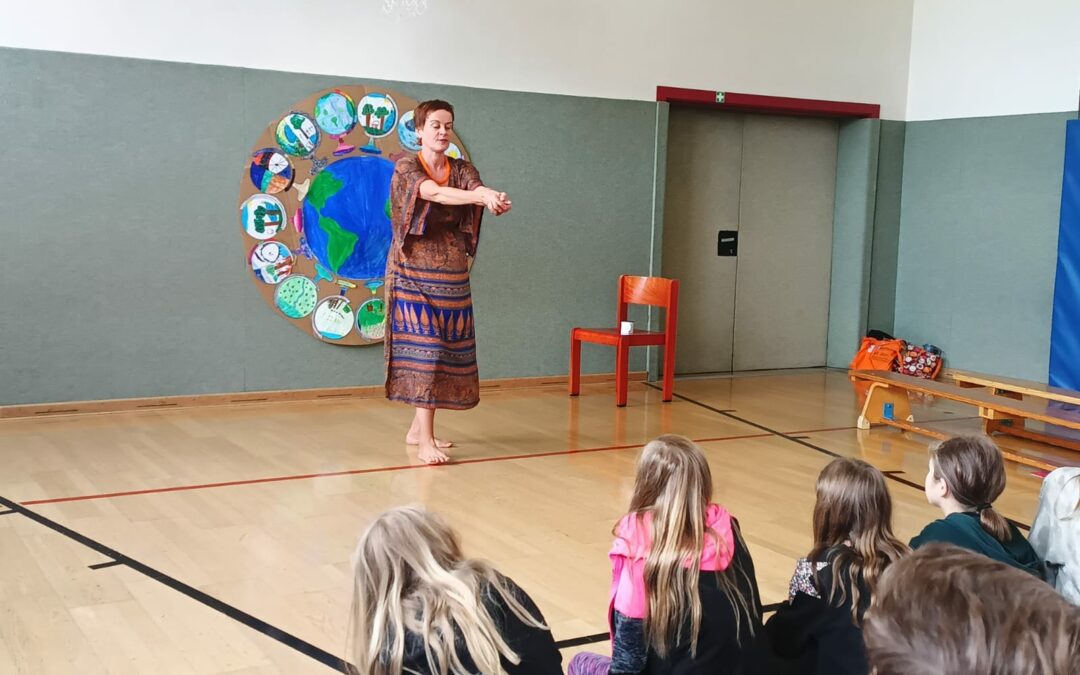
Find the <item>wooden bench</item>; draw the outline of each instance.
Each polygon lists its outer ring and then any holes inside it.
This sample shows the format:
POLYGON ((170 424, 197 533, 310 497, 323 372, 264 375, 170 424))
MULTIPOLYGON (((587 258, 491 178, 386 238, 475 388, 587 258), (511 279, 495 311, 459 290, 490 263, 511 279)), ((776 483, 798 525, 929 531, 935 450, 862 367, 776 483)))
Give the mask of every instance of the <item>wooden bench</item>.
MULTIPOLYGON (((1080 392, 1031 381, 960 371, 955 371, 948 376, 960 387, 984 389, 997 396, 1018 400, 1054 401, 1080 407, 1080 392)), ((1023 420, 1018 420, 1011 424, 994 424, 989 419, 986 423, 986 433, 998 432, 1019 437, 1043 442, 1080 452, 1080 441, 1062 437, 1034 432, 1026 428, 1023 420)))
MULTIPOLYGON (((940 439, 949 438, 947 434, 917 426, 909 401, 909 393, 922 394, 975 406, 984 422, 986 432, 1023 430, 1024 437, 1045 442, 1064 441, 1023 428, 1025 420, 1033 420, 1072 429, 1080 430, 1080 414, 1073 415, 1050 407, 1046 400, 1028 400, 998 395, 983 388, 965 387, 952 383, 933 381, 885 371, 849 371, 852 381, 871 383, 857 425, 859 429, 870 429, 873 424, 883 424, 940 439)), ((1052 471, 1057 466, 1044 461, 1003 450, 1005 458, 1030 466, 1052 471)))
POLYGON ((961 387, 970 388, 985 388, 998 395, 1017 399, 1032 398, 1057 401, 1080 406, 1080 392, 1075 391, 1026 380, 994 376, 963 371, 954 371, 948 376, 961 387))

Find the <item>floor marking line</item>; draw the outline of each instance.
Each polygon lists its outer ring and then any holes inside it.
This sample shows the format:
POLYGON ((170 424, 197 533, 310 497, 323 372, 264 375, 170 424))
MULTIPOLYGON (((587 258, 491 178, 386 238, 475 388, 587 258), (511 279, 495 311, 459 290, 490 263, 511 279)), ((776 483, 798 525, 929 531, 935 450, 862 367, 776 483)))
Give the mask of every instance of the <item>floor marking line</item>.
POLYGON ((348 673, 347 664, 343 659, 256 617, 249 614, 225 602, 134 559, 0 495, 0 504, 108 558, 179 592, 196 601, 325 665, 342 673, 348 673))
MULTIPOLYGON (((814 444, 808 441, 790 434, 778 431, 766 426, 685 396, 675 393, 674 397, 725 416, 805 447, 834 458, 843 457, 843 455, 814 444)), ((887 479, 924 492, 924 486, 901 477, 892 472, 888 472, 884 474, 887 479)), ((1006 520, 1022 530, 1030 530, 1030 525, 1006 517, 1006 520)), ((659 390, 660 388, 646 381, 645 386, 659 390)))

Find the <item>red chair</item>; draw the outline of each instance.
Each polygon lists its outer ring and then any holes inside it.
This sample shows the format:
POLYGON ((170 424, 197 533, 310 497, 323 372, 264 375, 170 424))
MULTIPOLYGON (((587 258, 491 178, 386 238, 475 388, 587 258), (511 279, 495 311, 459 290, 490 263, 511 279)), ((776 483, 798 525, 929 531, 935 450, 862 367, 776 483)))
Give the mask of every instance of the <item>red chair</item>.
POLYGON ((665 308, 665 330, 661 332, 635 330, 631 335, 621 335, 619 328, 573 328, 571 332, 571 344, 569 392, 572 397, 580 394, 580 355, 582 342, 613 346, 617 350, 616 373, 617 405, 621 407, 627 404, 628 360, 630 347, 647 346, 664 346, 663 385, 663 401, 668 402, 672 401, 675 356, 677 312, 679 281, 657 277, 643 277, 622 275, 619 280, 618 323, 627 320, 627 308, 629 304, 645 305, 665 308))

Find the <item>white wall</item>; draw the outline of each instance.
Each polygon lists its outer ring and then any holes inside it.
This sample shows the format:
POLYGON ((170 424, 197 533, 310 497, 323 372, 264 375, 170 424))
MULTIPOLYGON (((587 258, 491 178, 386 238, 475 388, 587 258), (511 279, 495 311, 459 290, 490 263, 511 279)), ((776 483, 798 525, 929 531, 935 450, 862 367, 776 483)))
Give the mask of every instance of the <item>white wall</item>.
POLYGON ((915 0, 911 53, 910 82, 906 120, 921 120, 1069 111, 1076 110, 1080 78, 1080 0, 915 0))
POLYGON ((382 0, 55 0, 0 0, 0 45, 4 46, 448 84, 653 101, 656 85, 663 85, 882 104, 882 116, 899 120, 905 111, 912 0, 499 0, 429 0, 429 11, 418 19, 390 17, 381 11, 382 0))
POLYGON ((381 0, 184 0, 0 0, 0 46, 64 51, 529 91, 652 101, 657 84, 764 94, 881 103, 883 118, 917 120, 1076 110, 1080 79, 1080 0, 590 0, 429 0, 429 12, 415 19, 385 15, 381 0))

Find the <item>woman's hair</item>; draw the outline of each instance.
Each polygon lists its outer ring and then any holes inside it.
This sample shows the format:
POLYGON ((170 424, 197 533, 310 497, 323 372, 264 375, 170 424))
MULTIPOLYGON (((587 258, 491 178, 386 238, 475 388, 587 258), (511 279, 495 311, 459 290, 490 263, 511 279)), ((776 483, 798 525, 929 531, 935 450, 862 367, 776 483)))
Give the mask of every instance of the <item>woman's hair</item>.
POLYGON ((936 675, 967 675, 973 673, 994 673, 998 675, 1063 675, 1080 672, 1080 608, 1068 604, 1050 585, 1019 569, 950 544, 936 543, 925 546, 894 564, 884 574, 863 629, 870 669, 878 675, 906 675, 910 673, 932 673, 936 675))
POLYGON ((831 569, 831 581, 828 602, 841 604, 850 599, 855 625, 861 624, 860 601, 867 600, 860 597, 860 579, 872 596, 882 574, 887 567, 910 550, 894 536, 892 529, 892 502, 882 473, 867 462, 852 458, 838 458, 831 461, 819 474, 816 487, 816 502, 813 514, 814 545, 808 557, 812 565, 818 562, 828 562, 831 569))
POLYGON ((963 506, 977 511, 982 528, 1000 542, 1007 542, 1012 538, 1007 520, 993 508, 992 503, 1004 492, 1006 481, 1003 457, 998 447, 987 436, 958 436, 945 441, 930 449, 934 476, 945 481, 952 496, 963 506))
POLYGON ((462 641, 476 667, 483 673, 502 673, 500 657, 516 665, 521 660, 504 639, 483 600, 499 594, 511 611, 526 625, 547 629, 540 618, 532 615, 510 589, 506 580, 485 562, 464 559, 457 535, 443 519, 419 507, 400 507, 385 512, 363 533, 354 555, 354 589, 350 621, 350 652, 361 675, 399 675, 402 671, 407 633, 422 639, 430 673, 469 673, 455 650, 455 638, 462 641))
POLYGON ((420 102, 414 110, 414 122, 417 129, 423 128, 429 115, 439 110, 448 111, 451 115, 452 120, 455 114, 453 106, 444 100, 436 99, 420 102))
MULTIPOLYGON (((644 581, 648 596, 648 616, 645 625, 650 646, 661 657, 681 641, 684 623, 689 619, 691 653, 695 655, 702 619, 702 609, 698 586, 701 558, 707 536, 714 539, 718 550, 727 545, 716 532, 704 525, 706 510, 712 498, 712 478, 708 464, 700 448, 687 438, 676 435, 663 435, 647 444, 638 463, 629 513, 638 518, 651 513, 651 545, 645 565, 644 581)), ((739 632, 744 615, 752 635, 756 598, 743 596, 736 574, 742 574, 747 583, 746 573, 733 563, 717 575, 718 583, 730 602, 739 632)), ((745 546, 737 527, 733 527, 737 546, 745 546)))

